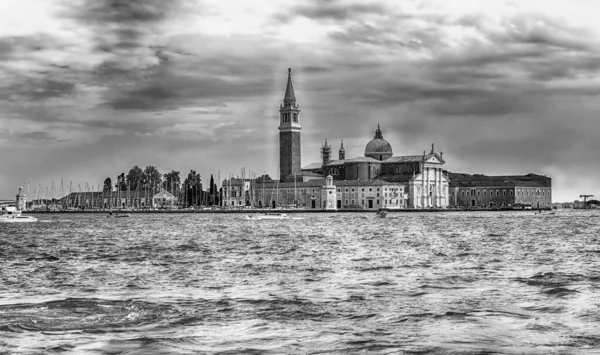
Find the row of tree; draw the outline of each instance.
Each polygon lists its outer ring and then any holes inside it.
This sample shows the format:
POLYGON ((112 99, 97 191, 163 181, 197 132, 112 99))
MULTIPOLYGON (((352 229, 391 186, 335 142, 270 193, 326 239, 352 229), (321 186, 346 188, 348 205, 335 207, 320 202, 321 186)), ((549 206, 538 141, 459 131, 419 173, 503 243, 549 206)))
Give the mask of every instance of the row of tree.
MULTIPOLYGON (((215 205, 219 203, 222 191, 217 188, 212 175, 210 177, 209 190, 204 192, 201 175, 194 170, 190 171, 185 179, 181 181, 180 171, 173 171, 163 174, 155 167, 149 164, 144 170, 136 165, 131 168, 127 174, 123 173, 117 176, 115 187, 116 191, 151 191, 156 192, 163 189, 176 196, 184 198, 186 206, 206 204, 215 205)), ((113 191, 113 185, 111 177, 107 177, 104 181, 103 192, 108 192, 113 191)))

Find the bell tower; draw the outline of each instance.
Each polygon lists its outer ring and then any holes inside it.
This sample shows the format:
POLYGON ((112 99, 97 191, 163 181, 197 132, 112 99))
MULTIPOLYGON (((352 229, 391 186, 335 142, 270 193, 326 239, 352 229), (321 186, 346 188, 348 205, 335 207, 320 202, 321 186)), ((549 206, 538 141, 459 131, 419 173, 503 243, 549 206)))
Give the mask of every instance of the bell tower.
POLYGON ((291 76, 291 69, 288 67, 288 79, 284 98, 279 110, 280 114, 279 137, 280 150, 279 179, 283 181, 288 177, 301 174, 301 127, 299 117, 300 110, 295 97, 291 76))

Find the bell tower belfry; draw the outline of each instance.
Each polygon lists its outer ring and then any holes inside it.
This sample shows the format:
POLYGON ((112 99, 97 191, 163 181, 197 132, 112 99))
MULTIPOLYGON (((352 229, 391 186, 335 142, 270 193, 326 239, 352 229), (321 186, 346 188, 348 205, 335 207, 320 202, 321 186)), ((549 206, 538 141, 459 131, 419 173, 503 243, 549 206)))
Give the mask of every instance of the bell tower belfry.
POLYGON ((280 114, 279 137, 280 150, 279 179, 283 181, 288 177, 301 174, 301 127, 299 117, 300 110, 295 97, 291 76, 291 69, 288 67, 288 79, 284 98, 279 110, 280 114))

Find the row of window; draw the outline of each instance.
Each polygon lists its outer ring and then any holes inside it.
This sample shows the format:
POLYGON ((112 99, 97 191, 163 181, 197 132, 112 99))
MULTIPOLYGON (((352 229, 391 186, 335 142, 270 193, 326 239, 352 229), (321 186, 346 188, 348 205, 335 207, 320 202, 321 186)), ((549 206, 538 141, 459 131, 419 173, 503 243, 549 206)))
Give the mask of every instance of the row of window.
POLYGON ((298 121, 298 114, 296 113, 291 113, 293 114, 287 113, 282 113, 282 122, 286 122, 284 123, 290 122, 290 117, 292 118, 294 123, 297 123, 298 121))
MULTIPOLYGON (((537 189, 538 190, 530 189, 523 189, 525 190, 517 189, 517 196, 549 196, 551 191, 547 190, 543 190, 537 189)), ((475 196, 481 196, 479 195, 488 196, 488 191, 485 189, 481 190, 477 189, 472 189, 468 190, 464 190, 460 192, 462 196, 470 196, 468 195, 475 196)), ((507 196, 507 190, 503 188, 502 192, 502 196, 507 196)), ((494 189, 489 191, 489 196, 494 196, 494 189)), ((500 196, 500 190, 495 190, 496 196, 500 196)), ((513 196, 513 190, 508 190, 510 196, 513 196)))
MULTIPOLYGON (((335 168, 331 168, 329 171, 329 175, 330 175, 334 176, 339 175, 339 170, 335 168)), ((377 175, 378 175, 381 173, 381 169, 377 168, 374 169, 374 174, 377 175)), ((394 173, 401 173, 401 169, 399 168, 397 168, 393 170, 394 173)), ((386 169, 386 173, 392 173, 392 170, 393 169, 390 168, 386 169)))
POLYGON ((525 190, 518 189, 517 191, 517 195, 520 196, 529 196, 531 193, 531 196, 534 196, 536 192, 538 197, 539 196, 541 195, 544 196, 549 196, 550 194, 550 190, 544 190, 536 189, 538 190, 530 189, 523 189, 525 190))
MULTIPOLYGON (((351 203, 351 206, 355 204, 355 200, 353 198, 351 201, 350 199, 351 203)), ((346 199, 345 201, 345 205, 349 205, 349 201, 349 200, 346 199)), ((361 205, 365 205, 365 200, 361 200, 361 205)), ((376 200, 376 205, 379 205, 380 201, 381 200, 376 200)), ((387 204, 387 199, 386 202, 387 204)))
MULTIPOLYGON (((475 196, 479 196, 483 193, 483 196, 487 196, 487 190, 481 190, 471 189, 470 191, 468 190, 463 190, 462 193, 463 196, 470 196, 468 195, 475 196)), ((505 189, 503 190, 502 191, 502 195, 505 196, 507 195, 507 190, 505 189)), ((494 190, 490 190, 489 192, 489 196, 494 196, 494 190)), ((496 190, 496 196, 500 196, 500 190, 496 190)), ((509 191, 510 196, 512 196, 514 191, 510 190, 509 191)))

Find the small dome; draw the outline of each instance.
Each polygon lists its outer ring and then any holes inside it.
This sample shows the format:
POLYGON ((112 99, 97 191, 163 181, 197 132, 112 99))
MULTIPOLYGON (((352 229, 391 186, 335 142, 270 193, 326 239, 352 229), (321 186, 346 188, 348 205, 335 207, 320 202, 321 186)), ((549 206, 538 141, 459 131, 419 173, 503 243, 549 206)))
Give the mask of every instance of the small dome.
POLYGON ((373 158, 379 160, 384 160, 389 158, 393 155, 391 145, 387 141, 383 139, 382 133, 378 124, 374 139, 367 144, 365 148, 365 156, 373 158))

